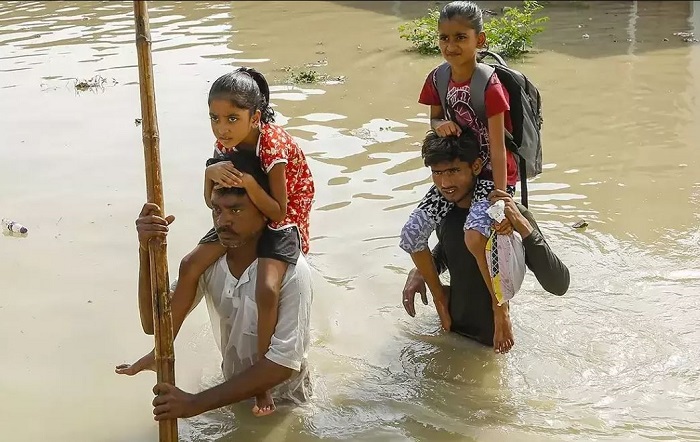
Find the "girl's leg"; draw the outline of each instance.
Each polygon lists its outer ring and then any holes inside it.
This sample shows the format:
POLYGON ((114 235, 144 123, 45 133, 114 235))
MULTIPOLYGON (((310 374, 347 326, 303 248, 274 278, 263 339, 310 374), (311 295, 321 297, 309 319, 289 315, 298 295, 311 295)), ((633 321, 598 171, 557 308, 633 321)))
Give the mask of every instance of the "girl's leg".
MULTIPOLYGON (((281 285, 288 266, 286 262, 265 258, 259 260, 256 284, 256 301, 258 312, 258 354, 260 359, 264 357, 270 346, 271 340, 277 323, 281 285)), ((275 411, 275 404, 268 390, 265 394, 256 396, 256 405, 252 412, 257 416, 265 416, 275 411)))
POLYGON ((174 308, 172 312, 173 326, 173 336, 176 336, 186 316, 190 310, 195 298, 199 280, 203 273, 225 253, 226 248, 218 242, 199 243, 193 251, 183 258, 180 264, 177 284, 172 295, 172 299, 179 299, 183 297, 189 302, 179 303, 172 303, 176 306, 180 304, 181 308, 174 308))
POLYGON ((474 194, 474 198, 465 225, 464 241, 468 249, 476 259, 480 272, 491 297, 494 314, 494 349, 501 354, 509 351, 513 344, 512 326, 510 322, 508 304, 499 306, 496 298, 486 257, 486 245, 492 230, 491 226, 493 222, 486 211, 490 206, 488 195, 494 188, 493 182, 480 179, 477 183, 474 194))
MULTIPOLYGON (((300 235, 296 226, 279 230, 266 229, 260 241, 258 251, 259 258, 256 285, 256 302, 258 310, 258 357, 263 358, 269 349, 274 331, 277 324, 280 295, 283 279, 289 265, 295 265, 300 253, 300 235)), ((259 417, 268 415, 275 411, 275 405, 269 391, 255 397, 256 403, 253 409, 253 414, 259 417)))

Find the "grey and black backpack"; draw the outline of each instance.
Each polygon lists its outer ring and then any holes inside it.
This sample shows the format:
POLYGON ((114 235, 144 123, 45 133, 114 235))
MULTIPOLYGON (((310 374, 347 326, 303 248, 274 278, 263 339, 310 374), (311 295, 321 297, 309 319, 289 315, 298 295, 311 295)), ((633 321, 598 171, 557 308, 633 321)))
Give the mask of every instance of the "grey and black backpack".
MULTIPOLYGON (((483 50, 479 55, 481 60, 489 55, 496 62, 491 64, 479 62, 471 80, 470 89, 470 104, 478 117, 483 123, 487 124, 485 104, 485 91, 491 77, 495 74, 508 92, 510 105, 510 115, 513 127, 513 133, 506 132, 506 148, 518 156, 519 164, 519 173, 521 184, 521 199, 524 206, 528 205, 527 178, 533 178, 542 172, 542 158, 541 129, 543 121, 541 105, 541 97, 537 88, 519 71, 509 68, 506 63, 498 54, 483 50)), ((437 68, 436 77, 436 88, 439 94, 445 116, 456 123, 453 113, 446 103, 447 90, 451 76, 451 67, 445 62, 437 68)))

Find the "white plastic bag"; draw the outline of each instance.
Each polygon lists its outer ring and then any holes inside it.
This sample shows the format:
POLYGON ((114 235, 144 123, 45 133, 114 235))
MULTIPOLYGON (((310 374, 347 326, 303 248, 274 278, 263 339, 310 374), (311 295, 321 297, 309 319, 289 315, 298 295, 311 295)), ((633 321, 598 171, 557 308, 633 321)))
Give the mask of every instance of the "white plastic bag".
MULTIPOLYGON (((508 235, 499 235, 493 230, 487 242, 486 251, 486 258, 492 283, 499 306, 513 298, 522 285, 526 269, 524 248, 520 234, 515 231, 508 235)), ((488 215, 497 222, 502 222, 505 218, 504 208, 505 204, 503 200, 499 200, 487 210, 488 215)))

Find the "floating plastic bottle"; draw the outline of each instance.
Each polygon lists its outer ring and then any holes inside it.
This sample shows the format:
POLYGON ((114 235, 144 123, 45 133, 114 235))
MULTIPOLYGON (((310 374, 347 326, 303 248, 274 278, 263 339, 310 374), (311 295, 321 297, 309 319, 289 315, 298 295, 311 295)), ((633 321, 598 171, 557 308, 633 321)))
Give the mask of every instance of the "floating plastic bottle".
POLYGON ((14 233, 26 234, 28 231, 28 229, 22 225, 14 221, 7 219, 2 219, 1 224, 3 229, 9 232, 14 233))

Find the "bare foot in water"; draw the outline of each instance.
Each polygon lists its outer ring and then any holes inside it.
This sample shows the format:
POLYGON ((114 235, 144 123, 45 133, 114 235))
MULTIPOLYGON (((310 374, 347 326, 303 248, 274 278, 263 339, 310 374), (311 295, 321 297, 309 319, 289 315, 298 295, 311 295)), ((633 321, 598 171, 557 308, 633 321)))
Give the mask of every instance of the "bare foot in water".
POLYGON ((255 401, 255 405, 252 410, 253 414, 257 417, 261 417, 269 415, 273 413, 276 408, 272 397, 269 390, 262 395, 256 396, 255 401))
POLYGON ((509 311, 508 304, 504 304, 502 307, 494 306, 494 336, 493 340, 495 353, 507 354, 514 345, 514 337, 512 329, 512 324, 509 315, 509 311))
POLYGON ((154 351, 150 352, 132 364, 121 364, 115 367, 115 373, 120 374, 132 376, 142 371, 146 370, 155 371, 155 360, 154 351))

